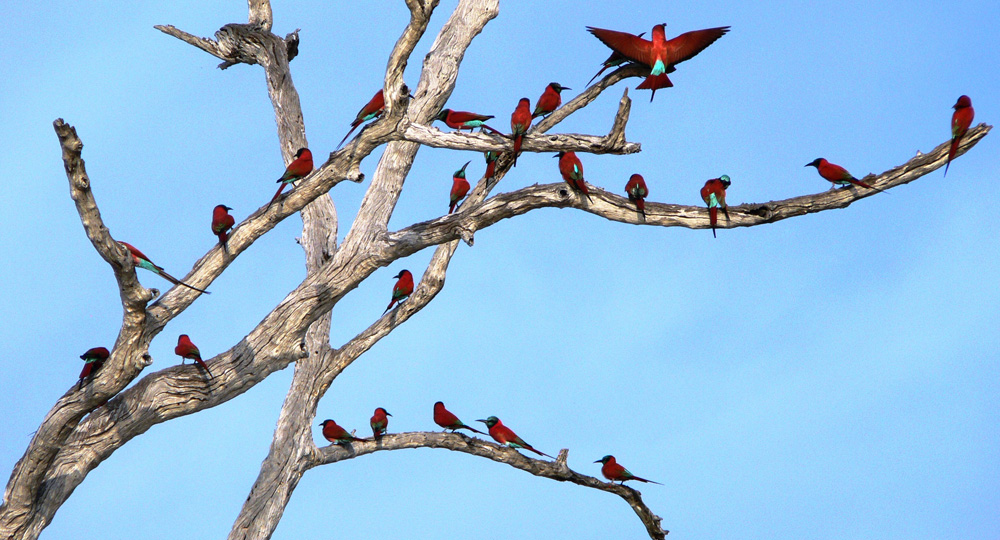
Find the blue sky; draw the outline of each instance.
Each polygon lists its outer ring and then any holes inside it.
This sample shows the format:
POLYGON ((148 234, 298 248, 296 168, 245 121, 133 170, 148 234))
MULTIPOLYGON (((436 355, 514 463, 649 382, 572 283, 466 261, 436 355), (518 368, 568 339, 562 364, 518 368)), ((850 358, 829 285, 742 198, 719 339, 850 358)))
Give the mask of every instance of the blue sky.
MULTIPOLYGON (((598 457, 611 453, 635 473, 667 484, 639 488, 672 536, 695 539, 770 538, 988 539, 1000 528, 1000 304, 997 220, 998 135, 994 132, 950 168, 844 209, 747 229, 718 231, 632 227, 572 210, 540 210, 477 233, 475 247, 460 246, 438 298, 339 377, 319 406, 319 416, 363 432, 377 405, 391 411, 390 431, 430 430, 432 402, 442 400, 465 421, 494 414, 547 454, 568 447, 571 468, 599 476, 598 457)), ((0 476, 5 480, 49 406, 76 380, 83 350, 115 342, 121 307, 112 273, 87 241, 70 198, 52 122, 58 116, 77 127, 102 216, 114 236, 132 243, 180 277, 216 241, 209 231, 211 208, 225 202, 239 220, 267 201, 283 168, 262 71, 255 65, 216 70, 217 60, 151 28, 164 23, 207 37, 225 23, 246 21, 245 2, 55 2, 6 6, 7 31, 0 35, 0 160, 6 177, 0 339, 11 353, 1 383, 0 476)), ((961 93, 971 96, 979 122, 995 124, 1000 84, 997 2, 709 2, 627 2, 619 9, 578 2, 507 2, 469 50, 449 107, 495 114, 500 128, 522 95, 534 101, 551 80, 579 91, 609 51, 583 29, 586 25, 639 32, 666 21, 668 34, 731 24, 731 32, 678 70, 653 103, 628 80, 634 106, 626 136, 644 146, 635 156, 582 156, 588 182, 619 193, 632 172, 644 174, 654 201, 701 205, 698 190, 707 178, 730 175, 729 204, 774 200, 825 190, 829 185, 804 164, 821 155, 860 175, 886 170, 948 139, 951 106, 961 93)), ((541 479, 493 462, 439 449, 376 454, 307 473, 273 538, 321 538, 332 533, 422 539, 503 529, 511 537, 642 538, 646 533, 626 503, 609 494, 541 479)), ((64 505, 42 538, 219 538, 228 533, 265 456, 292 370, 287 368, 224 406, 153 427, 102 463, 64 505)), ((300 54, 292 64, 312 150, 323 157, 341 140, 356 112, 382 83, 386 57, 409 16, 402 2, 273 2, 276 34, 302 28, 300 54)), ((304 276, 299 219, 290 218, 243 254, 197 303, 171 323, 151 345, 152 371, 173 365, 176 335, 188 332, 206 357, 222 352, 251 330, 304 276)), ((423 148, 389 227, 397 228, 446 213, 452 174, 470 154, 423 148)), ((423 272, 429 250, 379 271, 342 301, 333 315, 332 343, 337 346, 381 315, 399 269, 423 272)), ((606 134, 625 83, 620 84, 558 131, 606 134)), ((499 190, 560 181, 550 155, 524 155, 499 190)), ((443 1, 408 67, 406 81, 415 88, 421 60, 456 1, 443 1)), ((333 192, 345 235, 368 184, 340 184, 333 192)), ((158 277, 141 273, 145 286, 166 289, 158 277)), ((473 155, 469 177, 482 175, 484 164, 473 155)), ((379 154, 361 164, 371 176, 379 154)))

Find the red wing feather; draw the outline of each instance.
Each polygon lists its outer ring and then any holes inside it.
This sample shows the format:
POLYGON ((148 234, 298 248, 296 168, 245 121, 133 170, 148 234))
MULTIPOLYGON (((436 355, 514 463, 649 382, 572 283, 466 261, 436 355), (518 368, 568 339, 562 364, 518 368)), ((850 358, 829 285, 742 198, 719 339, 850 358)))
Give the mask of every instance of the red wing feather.
MULTIPOLYGON (((586 29, 608 47, 632 61, 639 62, 651 67, 655 60, 652 53, 652 41, 644 39, 630 33, 591 27, 586 29)), ((711 43, 710 40, 704 47, 711 43)))
POLYGON ((728 32, 730 28, 727 26, 687 32, 667 41, 666 44, 668 57, 671 65, 678 64, 695 56, 728 32))
POLYGON ((449 120, 454 122, 463 123, 469 121, 476 120, 485 121, 494 118, 494 116, 484 115, 462 111, 452 111, 449 120))

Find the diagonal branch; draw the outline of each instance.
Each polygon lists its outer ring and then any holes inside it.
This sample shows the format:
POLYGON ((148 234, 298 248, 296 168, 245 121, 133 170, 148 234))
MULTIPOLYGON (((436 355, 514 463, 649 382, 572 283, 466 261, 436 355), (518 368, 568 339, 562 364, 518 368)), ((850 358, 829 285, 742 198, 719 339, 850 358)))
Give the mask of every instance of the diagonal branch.
POLYGON ((513 449, 459 433, 417 432, 386 434, 377 440, 367 440, 363 442, 355 442, 348 446, 331 445, 318 449, 309 464, 309 468, 356 458, 376 452, 420 448, 438 448, 461 452, 503 463, 537 476, 600 490, 618 495, 631 506, 645 526, 650 537, 655 540, 662 540, 669 532, 660 527, 661 518, 653 513, 642 500, 640 492, 630 487, 610 482, 604 482, 596 478, 580 474, 569 468, 567 464, 568 450, 562 449, 555 461, 540 460, 527 457, 513 449))

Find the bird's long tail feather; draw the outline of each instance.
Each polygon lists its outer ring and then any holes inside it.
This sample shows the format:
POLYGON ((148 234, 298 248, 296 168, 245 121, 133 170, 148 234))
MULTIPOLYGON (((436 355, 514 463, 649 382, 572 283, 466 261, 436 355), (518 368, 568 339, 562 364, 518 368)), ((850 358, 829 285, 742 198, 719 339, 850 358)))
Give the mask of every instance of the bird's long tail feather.
POLYGON ((352 123, 352 127, 351 128, 347 134, 338 145, 335 150, 339 150, 340 148, 349 137, 360 124, 361 123, 357 124, 352 123))
POLYGON ((190 285, 170 275, 161 269, 158 272, 160 275, 175 285, 181 285, 199 292, 206 294, 212 294, 208 291, 190 285))
POLYGON ((201 368, 202 367, 208 374, 210 379, 214 378, 206 363, 200 358, 195 358, 195 359, 201 368))

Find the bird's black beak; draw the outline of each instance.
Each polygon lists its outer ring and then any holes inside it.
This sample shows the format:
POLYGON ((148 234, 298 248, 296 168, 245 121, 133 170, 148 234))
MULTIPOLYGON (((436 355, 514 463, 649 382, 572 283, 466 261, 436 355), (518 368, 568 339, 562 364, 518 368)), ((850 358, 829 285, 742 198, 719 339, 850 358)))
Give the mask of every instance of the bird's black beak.
POLYGON ((600 463, 603 461, 599 459, 600 460, 597 460, 593 463, 600 463))
POLYGON ((475 421, 486 423, 488 421, 481 419, 479 419, 475 421))

